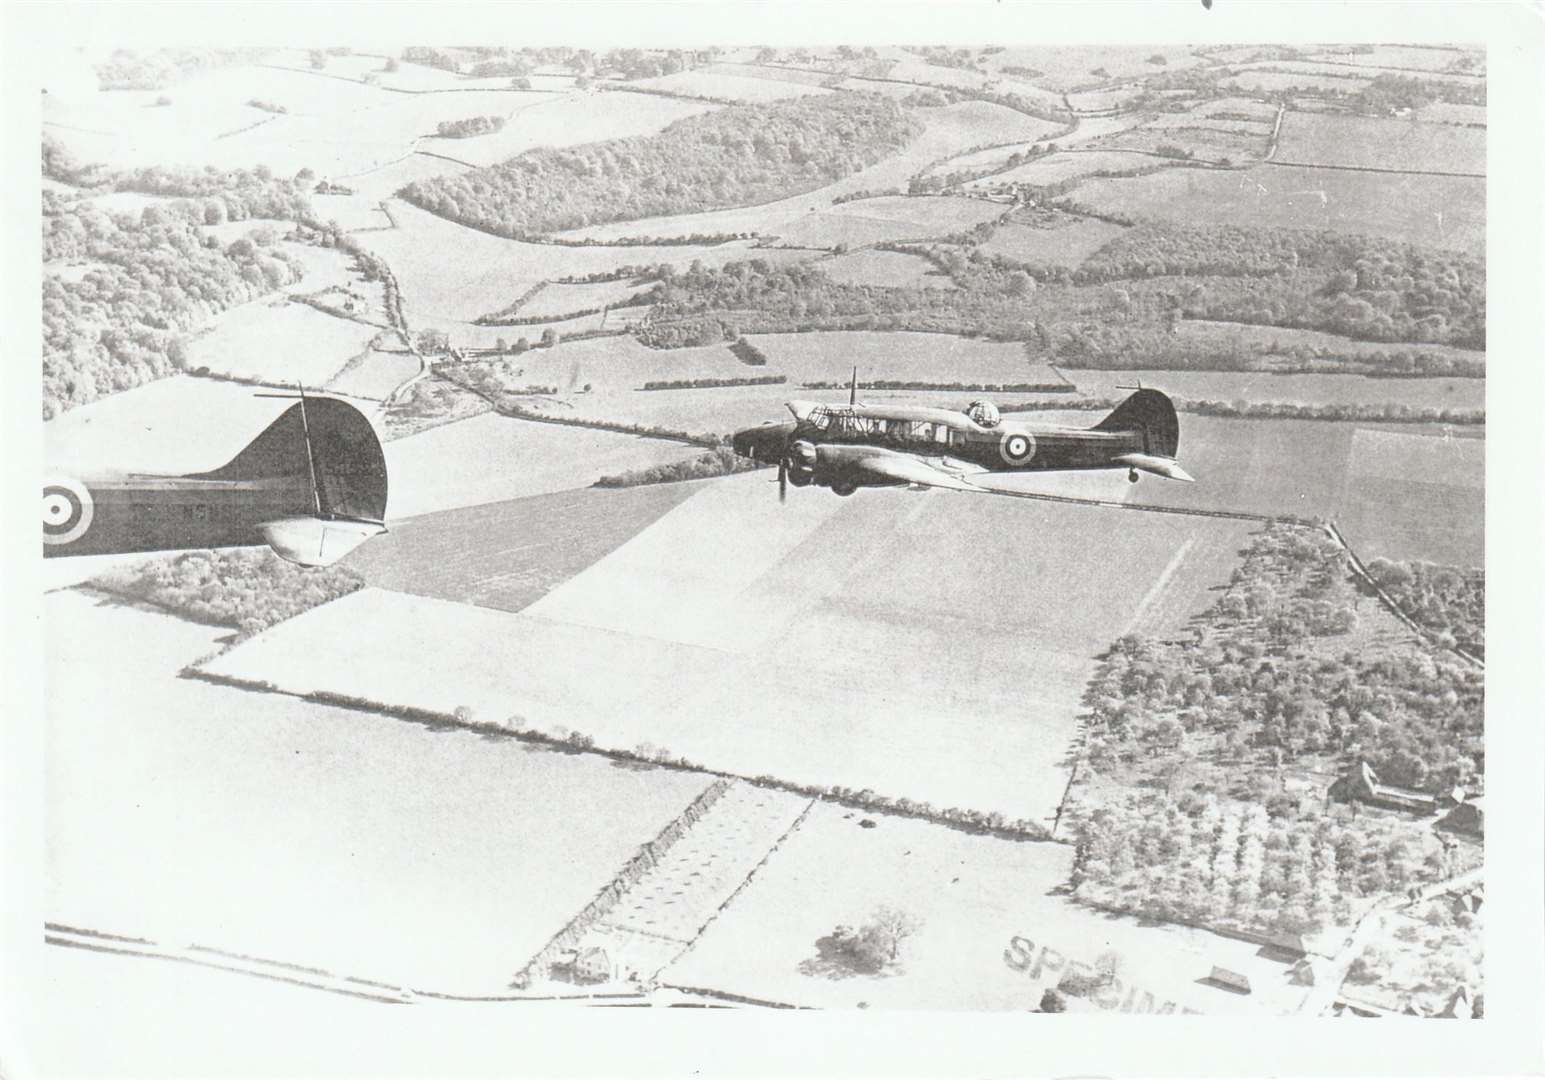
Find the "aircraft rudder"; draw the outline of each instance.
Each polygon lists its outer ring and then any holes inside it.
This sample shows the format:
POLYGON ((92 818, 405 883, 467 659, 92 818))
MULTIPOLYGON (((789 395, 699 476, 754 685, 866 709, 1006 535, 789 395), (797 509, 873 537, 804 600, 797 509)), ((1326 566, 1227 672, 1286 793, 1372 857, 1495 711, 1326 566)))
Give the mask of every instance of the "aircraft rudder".
POLYGON ((1177 414, 1171 399, 1161 391, 1143 388, 1132 393, 1109 414, 1094 426, 1093 430, 1108 431, 1136 430, 1146 432, 1146 452, 1175 459, 1178 449, 1179 426, 1177 414))

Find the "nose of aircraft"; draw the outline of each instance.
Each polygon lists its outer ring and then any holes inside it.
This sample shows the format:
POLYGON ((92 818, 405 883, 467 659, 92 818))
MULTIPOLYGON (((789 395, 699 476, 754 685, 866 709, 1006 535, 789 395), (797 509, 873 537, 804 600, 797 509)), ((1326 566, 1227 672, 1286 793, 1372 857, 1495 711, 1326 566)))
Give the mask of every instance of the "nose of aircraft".
POLYGON ((783 454, 789 437, 796 425, 786 423, 768 423, 736 432, 732 437, 731 443, 735 453, 741 456, 768 463, 776 463, 783 454))

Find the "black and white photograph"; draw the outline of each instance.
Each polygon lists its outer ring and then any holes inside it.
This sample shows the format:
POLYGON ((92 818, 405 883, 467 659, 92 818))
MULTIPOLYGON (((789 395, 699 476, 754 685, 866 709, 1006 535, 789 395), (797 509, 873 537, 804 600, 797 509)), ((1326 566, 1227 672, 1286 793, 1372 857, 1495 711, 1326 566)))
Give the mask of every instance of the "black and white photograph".
MULTIPOLYGON (((8 201, 40 209, 40 252, 6 255, 14 311, 35 320, 36 344, 7 345, 41 472, 42 544, 7 555, 34 614, 26 681, 38 803, 21 816, 38 858, 25 928, 37 1008, 79 1030, 40 1075, 158 1074, 177 1062, 107 1046, 148 1018, 292 1016, 337 1030, 408 1029, 427 1021, 521 1030, 576 1022, 609 1043, 649 1018, 782 1017, 911 1027, 910 1014, 1016 1015, 1015 1040, 1069 1038, 1059 1013, 1162 1033, 1152 1015, 1237 1037, 1279 1020, 1383 1020, 1335 1027, 1398 1054, 1539 1016, 1532 984, 1488 978, 1498 964, 1538 964, 1539 909, 1522 935, 1495 920, 1539 901, 1539 851, 1523 863, 1488 846, 1486 808, 1537 840, 1542 709, 1514 688, 1505 710, 1488 675, 1488 543, 1538 548, 1538 432, 1532 450, 1488 451, 1488 233, 1539 225, 1487 196, 1515 145, 1488 124, 1508 105, 1491 69, 1542 60, 1537 8, 1479 4, 1495 17, 1472 31, 1423 5, 1279 5, 1253 32, 1242 3, 1175 2, 1113 39, 1133 5, 1090 5, 1058 34, 1037 32, 1068 5, 903 4, 826 33, 811 5, 572 5, 522 26, 522 4, 436 25, 430 6, 344 5, 314 25, 261 26, 261 7, 147 5, 168 22, 116 37, 83 5, 78 36, 49 19, 52 47, 26 81, 8 80, 7 155, 20 178, 8 201), (181 40, 168 24, 184 9, 224 32, 181 40), (1322 7, 1361 7, 1358 33, 1309 15, 1322 7)), ((1498 349, 1497 407, 1538 417, 1539 264, 1490 267, 1515 326, 1498 349)), ((489 1059, 493 1072, 571 1071, 581 1060, 489 1059)), ((1496 583, 1539 618, 1534 577, 1496 583)), ((231 1048, 230 1068, 277 1071, 231 1048)))

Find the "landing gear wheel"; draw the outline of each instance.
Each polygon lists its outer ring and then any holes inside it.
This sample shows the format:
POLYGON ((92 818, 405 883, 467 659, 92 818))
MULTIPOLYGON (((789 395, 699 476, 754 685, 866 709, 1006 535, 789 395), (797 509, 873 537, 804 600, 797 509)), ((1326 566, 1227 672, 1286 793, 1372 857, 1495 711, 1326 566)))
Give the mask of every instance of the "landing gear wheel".
POLYGON ((1128 481, 1133 484, 1137 483, 1139 479, 1139 472, 1135 469, 1130 469, 1128 475, 1128 481))
POLYGON ((831 484, 831 490, 837 495, 846 497, 854 494, 857 489, 857 485, 848 481, 838 481, 831 484))

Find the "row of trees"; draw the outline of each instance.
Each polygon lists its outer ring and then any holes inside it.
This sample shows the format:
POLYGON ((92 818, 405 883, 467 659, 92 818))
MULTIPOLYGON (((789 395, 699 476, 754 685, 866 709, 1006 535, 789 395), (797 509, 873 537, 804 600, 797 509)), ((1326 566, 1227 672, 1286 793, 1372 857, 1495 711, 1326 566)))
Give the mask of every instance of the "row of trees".
POLYGON ((450 121, 442 121, 437 124, 437 133, 440 137, 451 138, 467 138, 501 131, 505 125, 505 118, 497 115, 479 116, 450 121))
POLYGON ((91 582, 99 588, 165 607, 195 619, 231 626, 246 637, 331 600, 361 588, 365 582, 356 572, 337 565, 323 569, 296 566, 265 548, 188 552, 154 558, 131 567, 113 570, 91 582))
POLYGON ((793 99, 764 105, 733 106, 674 122, 657 135, 609 140, 574 147, 532 149, 505 163, 459 175, 430 178, 409 184, 398 194, 420 207, 456 222, 503 236, 523 237, 604 222, 691 212, 768 201, 830 183, 901 149, 921 128, 894 102, 876 95, 842 93, 793 99))
POLYGON ((602 476, 595 482, 598 487, 618 488, 710 478, 751 470, 758 467, 757 463, 737 455, 729 447, 719 447, 683 461, 656 465, 602 476))
POLYGON ((1420 561, 1404 562, 1375 557, 1367 565, 1368 573, 1408 616, 1473 655, 1485 657, 1485 572, 1479 569, 1467 570, 1420 561))
POLYGON ((782 384, 787 382, 787 375, 776 375, 718 378, 702 378, 675 380, 647 380, 640 389, 647 391, 704 388, 715 388, 782 384))
POLYGON ((206 209, 192 200, 146 207, 139 216, 104 214, 83 200, 43 192, 43 246, 45 259, 89 259, 90 267, 78 277, 46 272, 42 287, 44 420, 76 405, 171 374, 185 365, 184 334, 198 323, 219 312, 299 280, 302 268, 272 243, 272 230, 261 230, 225 245, 201 229, 206 209))

